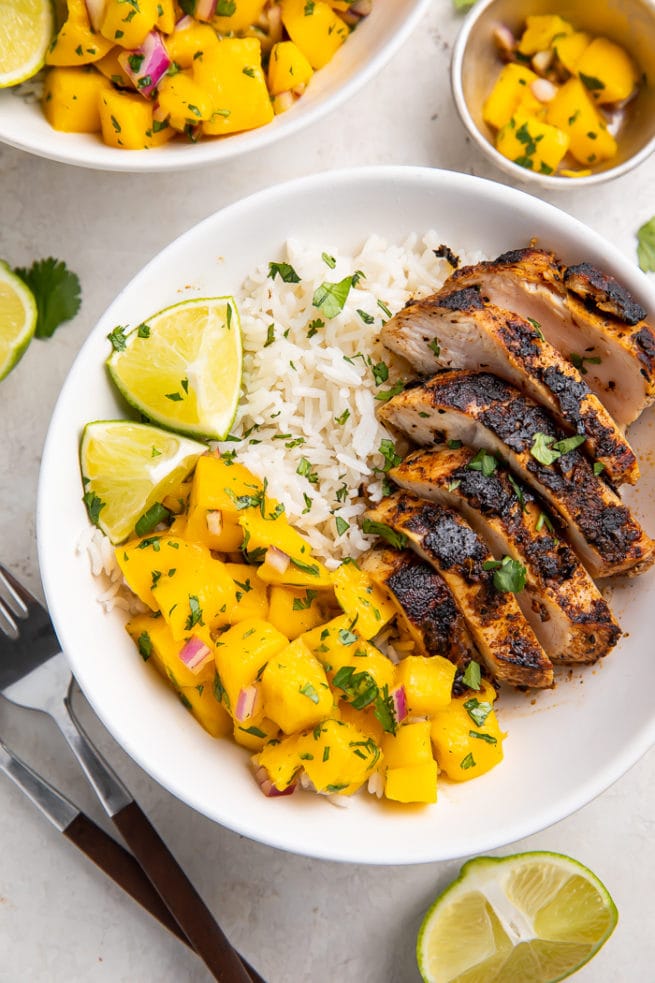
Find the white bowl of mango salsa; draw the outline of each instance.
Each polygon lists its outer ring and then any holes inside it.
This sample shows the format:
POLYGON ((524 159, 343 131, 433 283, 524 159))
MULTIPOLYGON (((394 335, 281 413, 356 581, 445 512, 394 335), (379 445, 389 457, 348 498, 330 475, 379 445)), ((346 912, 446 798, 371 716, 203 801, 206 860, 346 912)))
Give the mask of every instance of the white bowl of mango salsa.
POLYGON ((419 21, 429 0, 311 0, 182 0, 135 0, 126 7, 123 0, 69 0, 55 6, 59 15, 55 22, 44 12, 48 42, 43 70, 19 85, 7 85, 10 74, 0 60, 0 141, 43 157, 90 168, 121 171, 163 171, 192 167, 232 158, 247 151, 259 150, 315 121, 344 102, 385 64, 419 21))

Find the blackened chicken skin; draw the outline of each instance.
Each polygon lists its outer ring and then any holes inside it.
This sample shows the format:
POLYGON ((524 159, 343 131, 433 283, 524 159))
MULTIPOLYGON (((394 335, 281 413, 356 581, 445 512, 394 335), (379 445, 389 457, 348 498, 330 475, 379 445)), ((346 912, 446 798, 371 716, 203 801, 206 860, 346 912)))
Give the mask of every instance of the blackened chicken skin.
POLYGON ((553 681, 553 666, 520 610, 513 592, 499 591, 494 585, 493 570, 484 567, 494 560, 485 544, 460 516, 451 510, 400 491, 384 499, 366 513, 369 518, 393 529, 407 538, 408 545, 423 559, 434 567, 447 583, 469 628, 477 648, 489 672, 497 681, 519 686, 542 688, 551 686, 553 681))
POLYGON ((497 560, 508 555, 523 565, 526 572, 526 589, 517 594, 518 603, 544 649, 554 663, 590 663, 607 654, 622 634, 604 598, 571 549, 557 534, 551 522, 527 488, 520 488, 499 465, 487 474, 482 470, 479 454, 469 448, 416 451, 389 472, 395 483, 418 496, 457 510, 485 541, 497 560))
POLYGON ((381 331, 381 340, 386 347, 407 359, 420 374, 430 375, 441 369, 455 368, 490 371, 511 383, 548 409, 558 423, 566 432, 584 435, 587 454, 602 465, 608 478, 617 486, 624 482, 635 483, 640 475, 637 460, 629 444, 606 409, 581 376, 576 368, 546 341, 539 327, 517 315, 484 301, 477 287, 454 291, 446 289, 411 303, 386 322, 381 331))
POLYGON ((549 251, 530 247, 505 253, 494 260, 460 268, 446 281, 445 287, 451 291, 476 286, 485 300, 538 322, 544 335, 553 347, 581 368, 586 382, 621 427, 629 426, 655 398, 655 333, 645 319, 645 312, 616 281, 586 263, 567 268, 549 251))
POLYGON ((358 564, 378 584, 390 593, 396 604, 401 624, 415 642, 418 654, 428 657, 438 655, 448 659, 464 670, 472 659, 479 657, 469 631, 449 588, 438 572, 409 549, 399 550, 377 546, 358 558, 358 564))
POLYGON ((566 438, 543 408, 497 377, 486 373, 454 371, 441 373, 424 383, 406 389, 392 398, 377 411, 383 422, 405 432, 413 442, 424 446, 456 439, 471 447, 485 449, 507 463, 518 477, 533 488, 561 517, 572 545, 591 575, 597 577, 640 573, 655 561, 655 545, 614 491, 595 473, 586 458, 576 448, 562 453, 550 464, 543 463, 545 454, 566 438))

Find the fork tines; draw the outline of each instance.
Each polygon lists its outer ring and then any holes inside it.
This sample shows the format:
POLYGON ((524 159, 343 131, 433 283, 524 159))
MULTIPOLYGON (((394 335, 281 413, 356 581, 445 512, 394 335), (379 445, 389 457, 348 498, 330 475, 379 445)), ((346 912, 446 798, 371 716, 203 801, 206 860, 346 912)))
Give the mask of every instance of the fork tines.
POLYGON ((0 632, 16 640, 19 635, 19 629, 16 620, 22 620, 28 617, 29 612, 27 607, 15 586, 15 582, 7 570, 0 565, 0 632))

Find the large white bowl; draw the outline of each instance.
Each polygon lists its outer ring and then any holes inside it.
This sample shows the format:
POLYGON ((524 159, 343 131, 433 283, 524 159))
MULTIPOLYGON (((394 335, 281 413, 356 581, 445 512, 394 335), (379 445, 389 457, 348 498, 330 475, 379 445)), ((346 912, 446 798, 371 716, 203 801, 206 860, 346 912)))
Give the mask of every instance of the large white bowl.
MULTIPOLYGON (((41 569, 47 600, 62 644, 81 687, 101 719, 130 755, 163 786, 200 812, 243 835, 293 852, 335 860, 387 864, 433 861, 480 853, 532 833, 577 810, 623 774, 655 740, 655 666, 651 652, 655 578, 653 573, 612 588, 612 604, 627 635, 603 663, 563 678, 554 690, 538 694, 502 693, 500 719, 508 733, 505 762, 487 775, 460 786, 441 781, 438 804, 428 807, 391 807, 363 794, 341 810, 320 797, 303 794, 272 800, 262 796, 249 770, 247 753, 226 740, 212 740, 142 660, 124 630, 121 614, 103 614, 85 556, 76 555, 75 547, 88 522, 82 501, 77 446, 84 423, 123 414, 105 373, 106 335, 116 324, 138 324, 152 312, 187 296, 231 293, 254 266, 281 258, 281 245, 289 235, 324 248, 355 248, 372 231, 393 240, 433 227, 456 252, 481 250, 490 257, 535 240, 556 250, 566 262, 591 261, 616 274, 648 310, 655 311, 655 292, 644 276, 608 242, 560 210, 514 189, 465 175, 418 168, 379 167, 326 173, 266 190, 215 214, 171 244, 126 287, 98 324, 78 356, 57 403, 44 452, 38 498, 38 540, 41 569)), ((646 472, 637 489, 625 495, 651 530, 655 527, 653 463, 647 452, 650 413, 630 433, 646 472)))
POLYGON ((39 103, 21 97, 18 90, 0 90, 0 141, 49 159, 101 170, 137 172, 170 171, 195 167, 230 159, 249 151, 259 150, 315 121, 341 104, 383 67, 418 23, 431 0, 376 0, 372 12, 357 28, 327 66, 315 74, 306 92, 291 110, 275 118, 270 124, 250 131, 221 138, 208 138, 196 144, 176 140, 161 147, 140 151, 127 151, 105 146, 99 135, 64 133, 52 129, 43 114, 39 103))

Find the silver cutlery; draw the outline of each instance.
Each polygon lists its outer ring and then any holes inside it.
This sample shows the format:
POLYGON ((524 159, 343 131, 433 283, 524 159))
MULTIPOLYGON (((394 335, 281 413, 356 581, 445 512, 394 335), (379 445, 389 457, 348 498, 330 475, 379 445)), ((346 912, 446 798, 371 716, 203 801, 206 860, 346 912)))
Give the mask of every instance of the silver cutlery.
POLYGON ((253 969, 246 968, 201 898, 157 832, 123 783, 93 745, 74 715, 71 700, 72 676, 47 610, 0 564, 0 693, 17 705, 46 713, 54 720, 94 789, 107 814, 116 826, 142 869, 197 953, 204 961, 214 978, 225 983, 249 983, 253 980, 263 982, 253 969))

